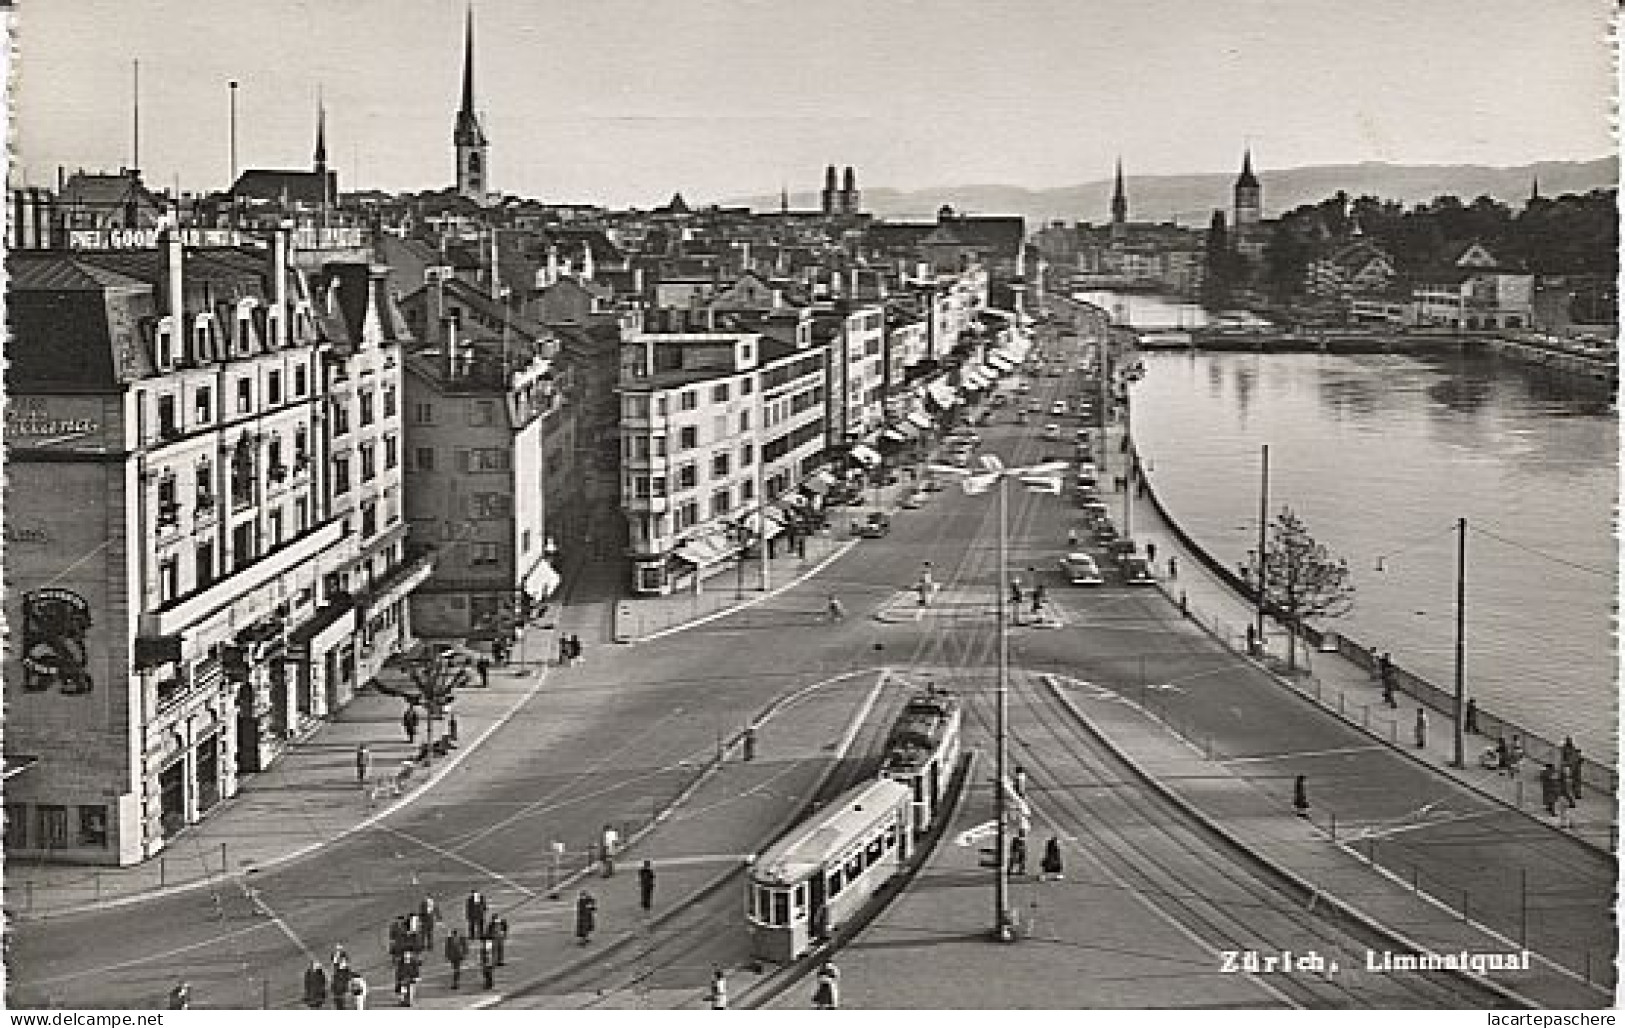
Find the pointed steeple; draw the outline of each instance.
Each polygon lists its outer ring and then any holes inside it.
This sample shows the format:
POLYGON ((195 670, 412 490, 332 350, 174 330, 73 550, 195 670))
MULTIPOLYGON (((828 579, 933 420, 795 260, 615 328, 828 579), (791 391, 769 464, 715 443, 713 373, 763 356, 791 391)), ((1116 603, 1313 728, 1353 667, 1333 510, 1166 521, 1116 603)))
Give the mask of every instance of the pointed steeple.
POLYGON ((461 104, 457 113, 454 140, 456 146, 485 147, 488 143, 475 110, 474 85, 474 29, 472 5, 467 8, 465 34, 465 55, 463 73, 461 104))
POLYGON ((1530 202, 1541 199, 1538 176, 1532 176, 1531 186, 1529 198, 1530 202))
POLYGON ((781 215, 789 213, 789 196, 787 184, 781 184, 781 200, 780 211, 781 215))
POLYGON ((317 127, 313 161, 314 170, 319 173, 325 171, 327 159, 327 152, 325 136, 325 107, 319 92, 318 99, 318 112, 317 127))
POLYGON ((1254 173, 1251 162, 1250 147, 1247 147, 1244 152, 1244 164, 1236 183, 1237 187, 1257 188, 1260 184, 1254 173))
POLYGON ((1128 203, 1124 181, 1122 161, 1118 158, 1116 166, 1114 195, 1111 202, 1112 220, 1114 224, 1126 224, 1128 211, 1128 203))

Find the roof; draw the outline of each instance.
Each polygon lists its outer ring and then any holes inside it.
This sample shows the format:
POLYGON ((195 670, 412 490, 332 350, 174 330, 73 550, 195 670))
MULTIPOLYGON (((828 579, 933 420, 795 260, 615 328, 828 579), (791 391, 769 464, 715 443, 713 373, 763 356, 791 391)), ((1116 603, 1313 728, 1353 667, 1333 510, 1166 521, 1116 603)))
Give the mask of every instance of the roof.
POLYGON ((338 193, 336 172, 259 169, 250 169, 241 173, 229 191, 231 196, 276 203, 286 202, 319 205, 337 200, 338 193))
POLYGON ((93 210, 100 209, 110 211, 120 210, 131 201, 152 211, 161 209, 162 205, 156 196, 145 188, 137 172, 122 171, 118 173, 93 173, 79 172, 69 177, 56 197, 56 206, 64 208, 80 207, 93 210))
POLYGON ((917 696, 908 702, 894 724, 887 742, 886 771, 907 771, 916 769, 932 756, 940 745, 950 726, 959 719, 959 701, 951 695, 938 694, 917 696))
POLYGON ((879 779, 856 786, 772 844, 754 863, 751 873, 753 880, 766 884, 789 884, 799 881, 837 857, 869 828, 893 815, 898 807, 911 801, 912 793, 909 786, 899 782, 879 779))
POLYGON ((955 217, 952 222, 959 239, 971 245, 992 250, 1001 255, 1013 258, 1019 254, 1025 235, 1025 220, 1019 216, 972 216, 955 217))
POLYGON ((14 392, 54 391, 112 391, 133 380, 153 374, 145 336, 157 318, 153 285, 61 253, 17 251, 7 261, 11 276, 7 303, 11 337, 7 342, 6 384, 14 392))
POLYGON ((1259 188, 1259 182, 1253 171, 1249 149, 1244 152, 1244 163, 1235 185, 1239 188, 1259 188))

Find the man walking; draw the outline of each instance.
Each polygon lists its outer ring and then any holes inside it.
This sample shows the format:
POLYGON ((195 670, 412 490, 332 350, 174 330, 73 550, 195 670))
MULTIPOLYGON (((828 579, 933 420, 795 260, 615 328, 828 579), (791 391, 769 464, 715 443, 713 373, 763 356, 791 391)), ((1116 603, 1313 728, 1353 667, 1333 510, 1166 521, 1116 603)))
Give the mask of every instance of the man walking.
POLYGON ((640 900, 640 907, 646 912, 651 911, 655 891, 656 875, 650 860, 645 859, 638 872, 640 900))
POLYGON ((495 979, 495 960, 493 939, 481 938, 479 942, 479 956, 483 983, 483 987, 488 990, 494 987, 495 979))
POLYGON ((587 945, 596 926, 596 900, 587 890, 581 890, 576 906, 575 932, 580 945, 587 945))
POLYGON ((1580 749, 1573 741, 1571 736, 1566 736, 1560 752, 1561 772, 1567 784, 1572 798, 1577 801, 1582 796, 1582 783, 1583 757, 1580 749))
POLYGON ((421 941, 423 950, 429 951, 434 947, 435 935, 435 924, 439 917, 439 911, 433 897, 426 895, 421 902, 419 910, 422 937, 421 941))
POLYGON ((476 890, 472 890, 465 902, 465 921, 469 938, 474 939, 481 938, 487 921, 487 902, 483 894, 476 890))
POLYGON ((444 955, 451 969, 451 989, 455 990, 459 988, 462 965, 466 961, 468 954, 468 942, 457 928, 453 928, 445 939, 444 948, 444 955))
POLYGON ((508 921, 499 913, 495 913, 491 915, 485 935, 492 941, 494 962, 497 967, 505 966, 505 948, 509 930, 508 921))
POLYGON ((418 724, 418 714, 415 706, 409 702, 402 716, 402 724, 408 744, 415 742, 415 737, 418 724))
POLYGON ((476 668, 480 683, 481 688, 488 688, 489 684, 489 679, 490 661, 482 655, 476 663, 476 668))
POLYGON ((371 762, 371 755, 367 745, 358 743, 355 760, 358 786, 364 787, 370 774, 371 762))

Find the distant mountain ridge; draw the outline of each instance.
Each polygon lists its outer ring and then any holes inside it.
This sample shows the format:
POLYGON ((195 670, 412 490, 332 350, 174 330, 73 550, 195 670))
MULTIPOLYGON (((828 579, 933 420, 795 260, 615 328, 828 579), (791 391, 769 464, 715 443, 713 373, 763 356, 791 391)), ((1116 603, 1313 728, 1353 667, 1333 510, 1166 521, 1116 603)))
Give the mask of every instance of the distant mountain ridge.
MULTIPOLYGON (((1589 161, 1550 161, 1512 167, 1469 165, 1404 165, 1375 162, 1272 170, 1255 166, 1262 188, 1265 216, 1272 217, 1306 203, 1318 202, 1342 189, 1352 197, 1368 194, 1410 205, 1450 193, 1467 201, 1484 194, 1520 208, 1537 180, 1542 195, 1553 196, 1619 184, 1619 160, 1609 157, 1589 161)), ((862 169, 858 169, 863 209, 888 220, 933 220, 940 205, 948 204, 961 213, 1024 215, 1030 231, 1052 221, 1108 221, 1113 183, 1110 177, 1073 186, 1035 189, 1001 185, 946 186, 907 191, 862 185, 862 169)), ((1230 210, 1235 173, 1137 176, 1125 170, 1130 221, 1177 221, 1188 226, 1205 227, 1214 209, 1230 210)), ((724 205, 747 206, 759 211, 777 210, 781 199, 775 195, 723 201, 724 205)), ((791 193, 793 210, 818 209, 819 194, 791 193)))

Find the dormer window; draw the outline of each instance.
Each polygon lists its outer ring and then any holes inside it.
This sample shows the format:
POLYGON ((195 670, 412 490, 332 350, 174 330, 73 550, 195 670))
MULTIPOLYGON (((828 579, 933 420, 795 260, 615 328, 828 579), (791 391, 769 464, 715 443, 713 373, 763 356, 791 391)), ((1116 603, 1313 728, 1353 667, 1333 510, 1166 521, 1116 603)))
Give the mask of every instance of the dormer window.
POLYGON ((176 361, 175 346, 172 333, 168 326, 159 329, 156 340, 155 355, 155 361, 160 371, 170 371, 175 367, 176 361))

